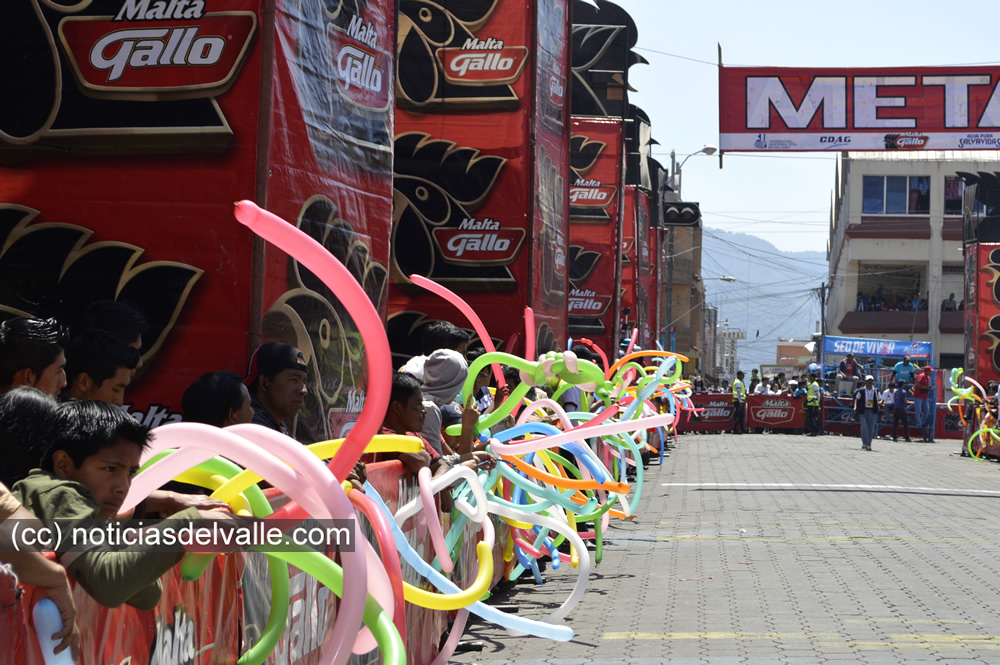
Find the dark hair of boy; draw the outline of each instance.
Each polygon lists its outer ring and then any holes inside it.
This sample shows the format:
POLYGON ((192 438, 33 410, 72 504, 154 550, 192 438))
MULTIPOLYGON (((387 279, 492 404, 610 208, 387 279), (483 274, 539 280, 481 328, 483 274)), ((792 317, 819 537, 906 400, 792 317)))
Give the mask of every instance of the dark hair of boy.
POLYGON ((53 396, 31 387, 19 386, 0 396, 0 456, 4 460, 0 467, 0 482, 8 487, 12 487, 14 483, 26 477, 31 469, 38 467, 50 439, 50 434, 60 406, 53 396))
POLYGON ((124 367, 130 370, 135 369, 140 359, 138 350, 123 343, 119 337, 107 330, 90 329, 83 332, 72 340, 66 350, 67 360, 67 380, 71 386, 78 374, 86 373, 94 383, 100 384, 117 373, 119 367, 124 367))
POLYGON ((572 346, 571 351, 580 359, 587 360, 593 362, 598 362, 600 357, 586 345, 579 344, 572 346))
POLYGON ((218 371, 202 375, 186 389, 182 398, 182 408, 185 421, 200 423, 221 427, 234 423, 250 422, 253 416, 249 394, 241 376, 229 371, 218 371))
POLYGON ((101 300, 90 303, 82 323, 81 330, 85 330, 95 328, 112 332, 125 344, 137 348, 141 348, 142 336, 148 327, 145 317, 139 309, 127 303, 110 300, 101 300))
POLYGON ((106 402, 95 400, 69 401, 61 404, 53 421, 49 445, 41 461, 41 469, 54 472, 53 453, 63 450, 78 467, 88 458, 123 441, 133 443, 144 450, 149 446, 150 428, 141 424, 123 410, 106 402))
MULTIPOLYGON (((35 385, 49 367, 61 359, 68 337, 67 329, 54 318, 44 319, 22 318, 7 319, 0 326, 0 389, 16 385, 35 385)), ((38 387, 51 394, 58 394, 58 390, 38 387)))
POLYGON ((464 354, 471 339, 470 335, 453 324, 446 321, 433 321, 424 328, 422 339, 422 354, 428 356, 436 350, 441 349, 451 349, 464 354))
POLYGON ((392 379, 392 386, 390 394, 390 403, 397 402, 405 404, 415 392, 421 388, 421 383, 413 376, 404 372, 394 372, 392 379))

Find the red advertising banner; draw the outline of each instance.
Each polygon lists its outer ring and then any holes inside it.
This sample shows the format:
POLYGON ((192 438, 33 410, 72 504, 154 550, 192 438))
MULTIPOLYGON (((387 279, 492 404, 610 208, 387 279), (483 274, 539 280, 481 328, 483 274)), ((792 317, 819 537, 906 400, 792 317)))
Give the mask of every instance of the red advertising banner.
MULTIPOLYGON (((317 3, 280 0, 274 17, 275 51, 273 61, 270 118, 271 133, 266 168, 266 204, 270 210, 293 223, 323 245, 350 270, 380 312, 385 312, 392 210, 392 156, 394 71, 392 66, 395 11, 394 0, 370 0, 364 4, 344 3, 332 14, 317 3)), ((342 436, 364 406, 367 383, 364 352, 357 328, 332 291, 305 268, 272 246, 267 248, 263 297, 263 341, 284 341, 302 350, 309 365, 309 393, 295 423, 295 436, 304 442, 342 436)))
POLYGON ((726 393, 712 394, 698 393, 691 396, 694 406, 697 411, 686 416, 687 420, 678 426, 678 432, 693 431, 699 431, 720 432, 732 429, 734 421, 734 408, 732 394, 726 393))
POLYGON ((975 303, 975 307, 966 317, 975 316, 972 320, 967 319, 967 349, 974 349, 974 378, 983 385, 992 380, 1000 380, 1000 244, 992 243, 981 243, 967 248, 967 252, 975 251, 977 268, 975 279, 970 280, 975 286, 975 292, 969 292, 969 303, 975 303))
POLYGON ((623 284, 621 259, 622 233, 619 223, 622 191, 622 130, 620 120, 572 117, 571 154, 572 181, 570 186, 569 313, 569 331, 572 336, 590 338, 610 356, 615 355, 618 346, 619 288, 623 284))
MULTIPOLYGON (((640 317, 638 295, 638 240, 636 230, 636 219, 637 207, 635 186, 624 186, 623 191, 623 215, 621 225, 622 241, 621 246, 622 274, 620 291, 621 299, 622 328, 619 332, 619 343, 626 337, 630 338, 632 330, 640 326, 640 317)), ((640 347, 642 342, 637 342, 640 347)))
POLYGON ((965 352, 964 365, 964 372, 975 379, 978 369, 978 334, 979 282, 980 278, 978 270, 979 244, 974 243, 964 246, 964 347, 965 352))
MULTIPOLYGON (((434 4, 402 3, 396 45, 397 67, 394 181, 389 334, 396 364, 419 352, 423 324, 430 319, 445 319, 467 328, 468 324, 450 303, 411 284, 409 275, 422 275, 460 293, 479 314, 491 336, 500 342, 524 335, 522 310, 532 302, 532 260, 552 266, 547 302, 555 303, 560 288, 555 251, 535 251, 558 242, 559 197, 548 187, 548 238, 535 237, 536 221, 533 211, 536 178, 554 186, 559 176, 559 147, 543 140, 546 162, 535 169, 535 154, 530 147, 534 122, 534 33, 524 4, 507 0, 470 6, 459 0, 434 4)), ((564 343, 552 328, 554 304, 543 307, 552 344, 564 343)))
MULTIPOLYGON (((200 578, 192 582, 184 582, 178 565, 160 578, 164 593, 153 611, 141 611, 126 605, 112 609, 99 605, 80 587, 74 589, 81 646, 81 662, 86 664, 109 663, 132 663, 136 665, 208 665, 214 663, 234 663, 239 656, 242 595, 238 592, 241 556, 217 557, 200 578)), ((0 599, 13 601, 0 603, 0 633, 3 637, 4 657, 0 661, 17 665, 45 665, 33 629, 27 620, 31 613, 30 602, 35 599, 33 587, 26 587, 24 594, 17 594, 14 579, 0 568, 0 599)))
POLYGON ((261 68, 259 24, 260 0, 216 0, 211 3, 158 3, 111 0, 98 3, 1 3, 0 24, 10 28, 0 47, 10 65, 0 74, 8 101, 0 112, 0 245, 0 316, 55 316, 78 330, 88 305, 97 300, 117 300, 141 309, 149 325, 142 337, 143 366, 125 393, 126 408, 139 420, 151 426, 181 419, 180 398, 184 389, 202 373, 222 369, 245 372, 251 309, 252 235, 232 218, 233 201, 254 198, 257 169, 261 68))
POLYGON ((789 396, 773 395, 749 395, 747 399, 746 409, 747 407, 746 422, 748 427, 757 428, 786 429, 800 429, 805 427, 805 397, 793 398, 789 396))
POLYGON ((650 303, 649 314, 650 336, 649 343, 651 348, 656 348, 657 341, 664 342, 660 339, 663 334, 661 316, 662 280, 660 272, 661 268, 661 241, 662 235, 659 230, 650 228, 649 235, 650 274, 651 285, 649 295, 650 303))
POLYGON ((569 72, 569 12, 567 0, 537 0, 535 8, 536 40, 535 54, 534 143, 534 187, 531 271, 531 301, 536 323, 536 348, 540 350, 562 348, 567 338, 567 264, 570 161, 568 122, 567 79, 569 72))
POLYGON ((722 151, 909 150, 961 150, 996 149, 1000 144, 1000 67, 812 68, 719 67, 720 147, 722 151))
POLYGON ((654 298, 654 285, 653 281, 656 261, 652 242, 654 234, 650 228, 650 200, 647 192, 639 188, 634 188, 636 229, 636 255, 637 259, 636 284, 637 316, 640 345, 646 349, 655 348, 655 331, 658 324, 656 302, 654 298))

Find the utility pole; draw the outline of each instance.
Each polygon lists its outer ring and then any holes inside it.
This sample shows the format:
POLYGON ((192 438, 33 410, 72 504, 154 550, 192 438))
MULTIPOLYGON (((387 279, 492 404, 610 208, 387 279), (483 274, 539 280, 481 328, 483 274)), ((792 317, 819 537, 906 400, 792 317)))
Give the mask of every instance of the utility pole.
POLYGON ((822 283, 819 291, 819 295, 821 304, 821 328, 820 330, 821 334, 825 336, 827 327, 826 322, 825 299, 826 286, 825 282, 822 283))

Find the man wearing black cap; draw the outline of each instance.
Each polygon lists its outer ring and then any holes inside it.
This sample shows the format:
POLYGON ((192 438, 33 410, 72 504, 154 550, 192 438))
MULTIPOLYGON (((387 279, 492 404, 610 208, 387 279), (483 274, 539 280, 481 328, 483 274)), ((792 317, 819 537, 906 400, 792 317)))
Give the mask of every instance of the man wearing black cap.
POLYGON ((301 351, 290 345, 280 342, 271 342, 263 345, 256 351, 251 359, 248 376, 245 381, 251 396, 251 405, 254 412, 253 423, 267 427, 288 435, 289 431, 285 423, 293 419, 303 407, 307 389, 306 380, 308 367, 301 351))

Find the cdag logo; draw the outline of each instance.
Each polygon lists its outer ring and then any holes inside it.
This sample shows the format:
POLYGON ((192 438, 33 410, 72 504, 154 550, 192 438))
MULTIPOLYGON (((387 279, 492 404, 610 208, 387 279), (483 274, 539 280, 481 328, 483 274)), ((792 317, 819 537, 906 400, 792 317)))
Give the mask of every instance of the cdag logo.
POLYGON ((925 147, 930 137, 914 132, 909 132, 900 134, 886 134, 884 137, 885 148, 888 150, 918 150, 925 147))
POLYGON ((257 14, 247 11, 205 13, 205 3, 198 0, 124 0, 116 16, 68 16, 59 23, 58 34, 78 84, 95 96, 156 100, 173 97, 206 97, 221 94, 231 85, 247 53, 256 28, 257 14))

